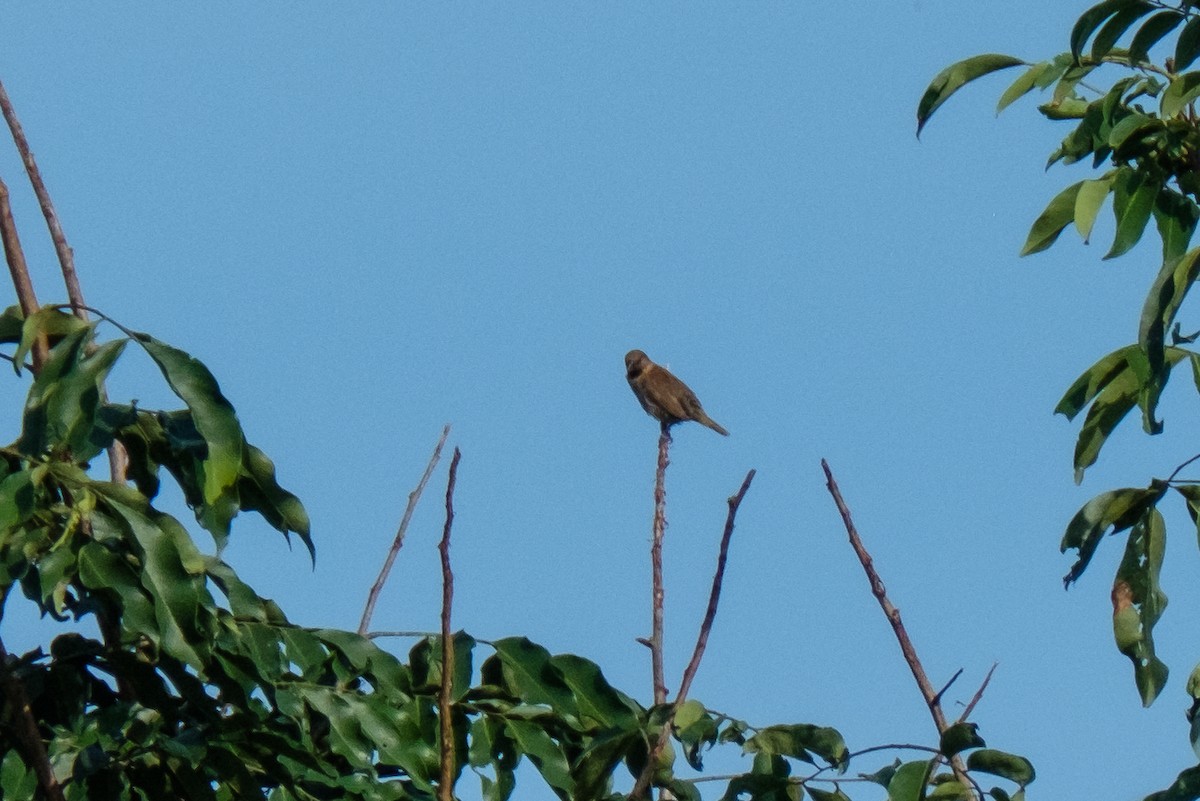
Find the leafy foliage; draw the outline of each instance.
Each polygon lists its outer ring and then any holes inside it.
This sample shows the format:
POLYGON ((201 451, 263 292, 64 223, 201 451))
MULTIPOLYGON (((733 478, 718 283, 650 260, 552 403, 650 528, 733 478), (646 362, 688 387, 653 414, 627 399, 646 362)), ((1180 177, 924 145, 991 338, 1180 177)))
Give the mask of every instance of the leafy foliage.
MULTIPOLYGON (((99 637, 67 629, 43 649, 4 659, 0 680, 23 688, 51 769, 69 799, 346 799, 368 801, 435 798, 441 761, 438 700, 444 669, 437 637, 417 641, 404 661, 358 633, 301 627, 243 582, 219 554, 240 511, 256 512, 286 537, 294 534, 315 554, 307 515, 299 500, 277 483, 273 463, 247 440, 232 406, 207 368, 189 355, 140 332, 97 345, 96 326, 47 307, 24 320, 15 308, 0 314, 0 341, 14 346, 17 374, 38 337, 54 346, 30 386, 18 440, 0 450, 0 612, 16 588, 45 615, 62 622, 95 617, 99 637), (104 380, 131 343, 146 351, 183 407, 156 412, 105 400, 104 380), (179 520, 153 506, 165 472, 179 486, 198 523, 215 541, 216 555, 203 552, 179 520), (130 456, 127 484, 97 478, 90 463, 116 441, 130 456)), ((647 709, 608 683, 598 665, 573 655, 556 655, 522 637, 481 644, 462 632, 456 635, 451 716, 455 781, 469 768, 487 801, 505 801, 515 794, 517 767, 527 759, 554 793, 564 799, 613 799, 622 770, 640 776, 665 725, 691 767, 700 772, 708 749, 736 746, 752 760, 749 769, 727 781, 726 799, 847 799, 837 782, 852 758, 837 730, 805 723, 759 727, 710 711, 696 701, 647 709)), ((14 698, 6 698, 0 717, 0 793, 13 801, 44 797, 14 698)), ((893 799, 969 797, 966 787, 928 759, 873 775, 893 799)), ((676 776, 673 748, 653 764, 653 783, 684 799, 699 799, 697 785, 676 776)), ((987 754, 972 725, 968 737, 953 738, 942 753, 987 754)), ((1002 773, 983 757, 979 770, 1006 776, 1021 789, 1033 774, 1002 773)))
MULTIPOLYGON (((1144 431, 1155 436, 1164 430, 1155 410, 1174 368, 1189 364, 1195 388, 1200 392, 1200 354, 1189 347, 1197 336, 1182 334, 1179 313, 1200 275, 1200 248, 1189 247, 1200 216, 1200 123, 1195 104, 1200 95, 1200 71, 1190 70, 1200 56, 1200 6, 1191 1, 1105 0, 1084 11, 1070 31, 1068 51, 1037 63, 991 54, 959 61, 935 77, 918 105, 918 130, 963 85, 992 72, 1022 65, 1027 68, 1000 96, 998 111, 1037 89, 1050 95, 1037 109, 1048 119, 1073 126, 1049 158, 1047 166, 1090 160, 1098 176, 1073 183, 1054 197, 1032 226, 1021 253, 1025 255, 1047 250, 1072 225, 1086 243, 1102 206, 1109 201, 1115 221, 1114 239, 1105 259, 1123 255, 1135 248, 1153 219, 1161 244, 1161 259, 1141 309, 1137 341, 1098 360, 1067 391, 1055 410, 1072 420, 1086 408, 1073 459, 1077 482, 1097 459, 1109 436, 1135 407, 1140 409, 1144 431)), ((1156 655, 1152 632, 1168 601, 1159 583, 1167 526, 1157 506, 1167 496, 1181 495, 1192 521, 1200 520, 1200 486, 1179 476, 1194 458, 1163 479, 1152 479, 1148 487, 1106 491, 1089 501, 1071 520, 1061 547, 1079 554, 1065 580, 1068 585, 1081 576, 1104 537, 1126 532, 1125 550, 1113 581, 1113 629, 1117 647, 1133 663, 1135 683, 1144 704, 1152 703, 1164 687, 1169 669, 1156 655)), ((1183 772, 1173 786, 1150 799, 1200 799, 1200 782, 1194 769, 1183 772)), ((1187 688, 1200 709, 1200 682, 1192 680, 1187 688)), ((1200 726, 1193 722, 1193 745, 1200 743, 1200 726)))

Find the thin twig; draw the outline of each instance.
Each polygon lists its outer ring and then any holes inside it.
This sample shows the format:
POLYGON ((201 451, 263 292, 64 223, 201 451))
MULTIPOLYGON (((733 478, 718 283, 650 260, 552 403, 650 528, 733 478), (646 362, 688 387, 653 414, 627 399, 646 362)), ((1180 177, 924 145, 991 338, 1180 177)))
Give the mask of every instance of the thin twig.
POLYGON ((728 553, 738 509, 756 473, 752 468, 747 474, 741 486, 736 494, 727 499, 728 513, 720 545, 716 570, 714 575, 708 603, 691 659, 684 672, 678 693, 674 703, 676 708, 685 700, 700 665, 717 612, 728 553))
POLYGON ((961 675, 963 672, 963 668, 959 668, 939 691, 935 694, 934 701, 940 705, 941 700, 944 695, 961 675))
POLYGON ((68 244, 55 209, 13 107, 2 82, 0 82, 0 110, 8 125, 47 224, 60 264, 68 296, 75 314, 82 319, 87 320, 83 297, 74 264, 73 252, 68 244))
POLYGON ((445 425, 424 472, 416 488, 409 494, 408 503, 394 539, 380 572, 369 592, 358 630, 359 635, 366 636, 376 603, 389 575, 395 560, 401 548, 412 516, 418 501, 440 457, 441 452, 450 430, 450 425, 445 425))
POLYGON ((686 699, 692 683, 698 671, 717 612, 728 553, 738 509, 757 471, 752 469, 748 473, 737 493, 727 499, 728 513, 719 549, 716 571, 714 575, 708 603, 691 659, 684 672, 678 693, 673 702, 666 721, 654 745, 651 749, 646 763, 629 797, 636 799, 644 794, 651 780, 658 757, 668 742, 675 714, 686 699))
POLYGON ((461 453, 456 446, 451 462, 445 500, 446 516, 442 539, 439 546, 443 583, 441 620, 441 639, 442 671, 439 698, 439 712, 441 752, 438 794, 439 801, 454 801, 453 789, 455 766, 455 753, 451 704, 453 687, 454 661, 454 644, 451 629, 451 613, 453 597, 453 577, 450 561, 450 540, 453 517, 453 495, 461 453))
POLYGON ((16 738, 22 747, 27 765, 33 769, 43 793, 51 801, 64 801, 64 794, 54 775, 23 683, 11 669, 10 657, 2 641, 0 641, 0 684, 9 702, 9 710, 16 718, 16 738))
POLYGON ((998 662, 992 664, 983 681, 971 700, 967 705, 957 722, 965 722, 977 704, 981 699, 985 690, 998 666, 998 662))
MULTIPOLYGON (((949 725, 937 697, 937 693, 931 684, 902 621, 899 609, 894 606, 888 597, 885 586, 874 566, 872 557, 864 546, 827 462, 822 458, 821 465, 827 480, 827 487, 839 511, 852 546, 868 578, 872 593, 876 598, 892 628, 906 662, 926 703, 939 735, 945 732, 949 725)), ((951 759, 951 764, 956 774, 965 784, 968 780, 965 768, 960 758, 956 756, 951 759)))
MULTIPOLYGON (((0 243, 3 247, 14 287, 23 316, 27 319, 37 312, 39 307, 12 214, 9 191, 6 184, 0 179, 0 243)), ((32 353, 35 375, 39 372, 47 356, 47 345, 44 335, 40 335, 33 346, 32 353)))
POLYGON ((667 694, 664 675, 663 643, 663 612, 665 593, 663 580, 662 549, 666 525, 665 508, 665 475, 669 460, 669 447, 672 441, 668 424, 663 423, 660 432, 654 499, 655 503, 652 530, 652 630, 649 642, 651 650, 653 697, 655 705, 665 703, 667 694))
POLYGON ((1200 454, 1197 454, 1179 465, 1171 474, 1166 481, 1169 483, 1173 481, 1178 474, 1180 472, 1185 468, 1200 458, 1200 454))

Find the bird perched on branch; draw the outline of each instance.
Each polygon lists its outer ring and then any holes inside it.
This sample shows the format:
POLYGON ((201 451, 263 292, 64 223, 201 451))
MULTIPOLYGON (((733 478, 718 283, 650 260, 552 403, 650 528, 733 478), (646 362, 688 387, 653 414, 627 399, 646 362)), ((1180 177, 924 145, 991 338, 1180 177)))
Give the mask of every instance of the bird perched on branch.
POLYGON ((628 382, 641 405, 647 413, 665 426, 670 426, 683 421, 696 421, 727 437, 729 433, 705 413, 694 392, 667 369, 651 361, 643 351, 634 349, 625 355, 628 382))

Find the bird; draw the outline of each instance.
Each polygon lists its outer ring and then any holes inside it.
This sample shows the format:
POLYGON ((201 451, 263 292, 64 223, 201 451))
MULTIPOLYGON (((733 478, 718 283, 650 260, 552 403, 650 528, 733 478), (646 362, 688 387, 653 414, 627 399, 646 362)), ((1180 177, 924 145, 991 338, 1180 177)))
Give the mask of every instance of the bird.
POLYGON ((666 427, 685 421, 696 421, 724 436, 728 436, 728 431, 706 414, 695 394, 689 387, 664 367, 653 362, 643 351, 635 349, 625 355, 626 376, 631 388, 644 410, 666 427))

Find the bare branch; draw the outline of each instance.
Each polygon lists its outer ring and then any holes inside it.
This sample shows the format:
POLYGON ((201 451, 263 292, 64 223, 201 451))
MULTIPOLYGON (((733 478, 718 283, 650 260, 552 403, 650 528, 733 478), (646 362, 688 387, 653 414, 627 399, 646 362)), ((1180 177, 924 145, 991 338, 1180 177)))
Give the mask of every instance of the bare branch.
POLYGON ((43 793, 51 801, 64 801, 64 794, 53 773, 23 682, 13 673, 9 654, 0 640, 0 686, 9 702, 9 710, 16 718, 14 730, 24 754, 26 764, 33 769, 43 793))
POLYGON ((440 457, 441 452, 450 430, 450 425, 445 425, 424 472, 416 488, 409 494, 407 506, 392 544, 379 574, 369 592, 358 630, 359 635, 366 636, 376 603, 389 575, 395 560, 402 546, 412 516, 418 501, 440 457))
POLYGON ((451 703, 453 686, 454 662, 454 644, 451 629, 451 613, 453 597, 453 575, 450 562, 450 540, 453 517, 453 495, 461 453, 456 446, 451 462, 445 500, 446 516, 442 539, 439 546, 441 561, 443 584, 441 619, 441 631, 442 671, 439 698, 439 712, 441 751, 438 793, 439 801, 454 801, 453 789, 455 766, 455 754, 451 703))
POLYGON ((662 548, 666 525, 665 508, 665 475, 669 460, 669 447, 672 441, 668 423, 661 426, 658 448, 658 456, 654 497, 655 502, 652 535, 651 557, 652 561, 652 631, 649 643, 651 650, 653 697, 655 705, 665 703, 667 694, 664 675, 663 648, 663 610, 665 594, 662 567, 662 548))
POLYGON ((60 264, 67 292, 74 314, 82 319, 87 320, 84 301, 74 264, 73 251, 69 246, 50 197, 13 107, 2 82, 0 82, 0 111, 7 123, 46 221, 60 264))
POLYGON ((935 703, 940 704, 942 698, 963 672, 963 668, 959 668, 946 683, 936 694, 934 698, 935 703))
MULTIPOLYGON (((827 487, 840 513, 851 544, 868 578, 872 593, 876 598, 892 628, 906 662, 926 703, 939 735, 945 732, 949 725, 939 701, 938 694, 933 687, 918 656, 901 618, 900 611, 890 601, 883 582, 874 566, 873 559, 864 546, 827 462, 822 458, 821 465, 827 480, 827 487)), ((965 784, 969 779, 962 761, 957 756, 951 759, 951 764, 955 772, 965 784)))
MULTIPOLYGON (((0 179, 0 244, 3 248, 13 284, 23 316, 27 319, 35 313, 39 307, 20 242, 12 212, 8 186, 0 179)), ((39 372, 47 356, 47 344, 44 337, 39 337, 33 348, 32 353, 35 374, 39 372)))
POLYGON ((748 473, 737 493, 726 500, 729 508, 719 550, 718 559, 708 603, 691 659, 684 672, 678 693, 672 704, 667 720, 649 753, 647 761, 630 795, 634 799, 640 798, 647 791, 658 758, 669 740, 673 720, 679 708, 686 699, 692 683, 698 671, 717 612, 728 553, 738 509, 757 471, 752 469, 748 473))
POLYGON ((674 702, 676 709, 685 700, 695 676, 698 671, 717 612, 728 553, 738 509, 756 473, 752 468, 747 474, 738 492, 727 500, 728 514, 720 545, 716 570, 714 575, 707 608, 694 649, 692 657, 684 672, 678 693, 674 702))
POLYGON ((985 690, 998 666, 998 661, 992 665, 980 686, 964 710, 957 722, 965 722, 977 704, 981 699, 985 690))

